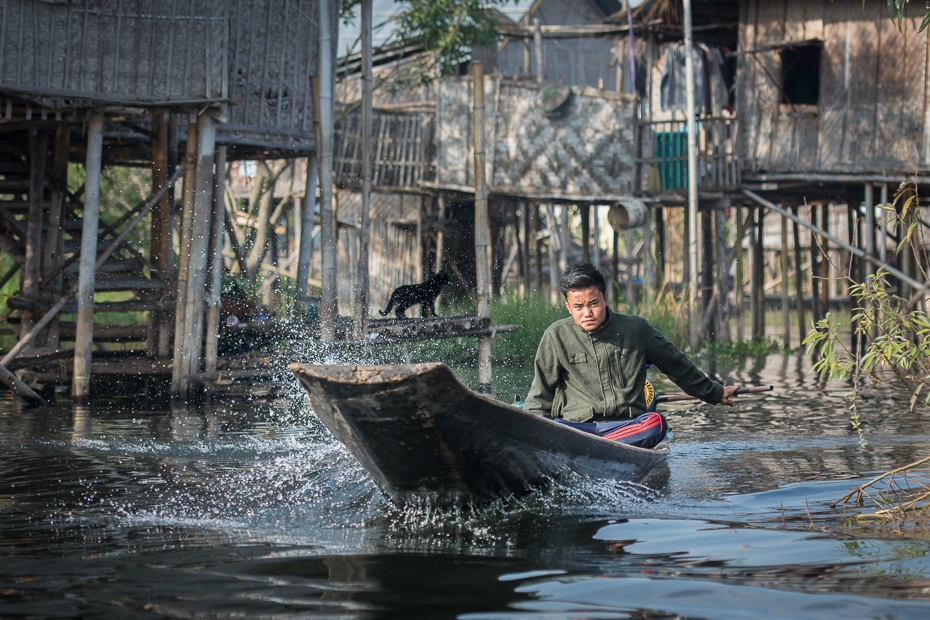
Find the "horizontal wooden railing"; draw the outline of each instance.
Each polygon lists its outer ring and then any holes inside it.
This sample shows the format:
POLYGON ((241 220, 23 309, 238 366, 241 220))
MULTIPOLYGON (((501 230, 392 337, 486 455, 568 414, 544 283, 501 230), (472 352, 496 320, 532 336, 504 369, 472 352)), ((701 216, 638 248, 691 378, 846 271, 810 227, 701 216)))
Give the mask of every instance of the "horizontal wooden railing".
MULTIPOLYGON (((685 120, 638 122, 637 127, 637 153, 635 157, 637 189, 645 194, 669 191, 686 193, 688 186, 687 124, 685 120)), ((738 189, 741 183, 739 119, 726 117, 701 118, 697 125, 697 144, 698 148, 697 165, 698 187, 703 190, 738 189)))
MULTIPOLYGON (((431 160, 433 122, 430 115, 419 113, 397 113, 375 112, 373 116, 373 172, 372 183, 373 187, 415 188, 423 181, 433 181, 435 177, 435 167, 431 160)), ((353 112, 342 118, 335 126, 334 159, 334 181, 339 187, 361 188, 362 174, 361 118, 359 112, 353 112)))

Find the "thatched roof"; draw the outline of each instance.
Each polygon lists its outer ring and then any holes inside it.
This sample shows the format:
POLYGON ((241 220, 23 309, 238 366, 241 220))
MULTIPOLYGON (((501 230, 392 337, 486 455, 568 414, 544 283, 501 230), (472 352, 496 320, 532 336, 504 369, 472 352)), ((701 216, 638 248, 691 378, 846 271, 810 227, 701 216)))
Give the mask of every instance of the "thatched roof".
MULTIPOLYGON (((737 24, 739 17, 739 0, 695 0, 692 4, 692 22, 694 26, 698 26, 714 24, 737 24)), ((632 12, 634 21, 648 23, 660 23, 666 25, 681 26, 683 22, 683 6, 681 0, 647 0, 641 4, 632 8, 632 12)), ((626 11, 622 10, 608 17, 607 22, 625 22, 627 18, 626 11)))

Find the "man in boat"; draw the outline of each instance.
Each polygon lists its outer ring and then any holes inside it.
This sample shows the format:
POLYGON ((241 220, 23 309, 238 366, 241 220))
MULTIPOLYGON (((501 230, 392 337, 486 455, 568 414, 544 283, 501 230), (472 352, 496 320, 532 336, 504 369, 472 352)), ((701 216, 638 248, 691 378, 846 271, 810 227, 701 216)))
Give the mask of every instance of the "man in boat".
POLYGON ((654 412, 648 414, 645 393, 647 365, 654 365, 686 393, 708 403, 732 406, 737 386, 723 386, 707 377, 692 361, 643 318, 612 312, 607 304, 605 279, 592 264, 579 264, 568 269, 558 284, 571 317, 554 322, 543 335, 536 354, 534 380, 524 405, 526 410, 610 439, 647 448, 654 447, 666 437, 668 427, 664 417, 654 412))

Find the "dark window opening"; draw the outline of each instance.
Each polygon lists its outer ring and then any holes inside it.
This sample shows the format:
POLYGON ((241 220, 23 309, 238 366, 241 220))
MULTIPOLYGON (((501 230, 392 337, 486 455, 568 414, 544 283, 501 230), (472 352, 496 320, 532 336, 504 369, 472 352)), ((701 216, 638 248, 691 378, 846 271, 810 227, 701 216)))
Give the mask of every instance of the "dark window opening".
POLYGON ((819 101, 821 47, 815 45, 784 49, 781 53, 783 84, 783 92, 782 103, 810 105, 817 105, 819 101))

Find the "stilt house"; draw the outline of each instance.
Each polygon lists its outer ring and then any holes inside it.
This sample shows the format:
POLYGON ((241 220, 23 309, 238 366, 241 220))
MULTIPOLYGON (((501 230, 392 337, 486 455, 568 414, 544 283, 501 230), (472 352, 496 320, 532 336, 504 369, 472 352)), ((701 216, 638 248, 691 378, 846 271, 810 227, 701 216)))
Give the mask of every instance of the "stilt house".
MULTIPOLYGON (((191 2, 83 0, 67 2, 0 0, 0 214, 3 250, 15 260, 14 268, 0 277, 5 282, 20 275, 19 295, 8 302, 4 318, 14 312, 22 316, 16 346, 0 363, 0 375, 9 379, 6 369, 19 353, 45 354, 36 365, 73 355, 74 365, 59 380, 72 380, 75 397, 87 395, 92 375, 111 372, 172 373, 175 390, 184 393, 191 375, 216 368, 220 261, 226 215, 214 192, 221 195, 226 158, 307 157, 315 151, 311 78, 318 73, 319 0, 257 1, 195 0, 191 2), (101 167, 113 165, 152 166, 152 197, 118 221, 99 212, 101 167), (148 327, 121 336, 144 344, 149 360, 115 367, 92 358, 92 345, 116 333, 116 327, 94 324, 93 313, 102 309, 150 312, 148 327), (136 248, 125 241, 124 227, 137 224, 151 210, 151 248, 136 248), (105 307, 94 303, 94 291, 131 291, 130 300, 105 307), (68 191, 68 163, 84 163, 87 183, 77 191, 68 191), (59 323, 58 314, 76 306, 77 322, 73 329, 59 323), (183 191, 174 196, 175 182, 183 180, 183 191), (63 345, 68 339, 77 342, 73 350, 63 345), (179 236, 180 246, 172 245, 172 234, 179 236), (175 199, 182 203, 176 216, 175 199)), ((327 3, 333 50, 338 34, 338 2, 327 3)))

